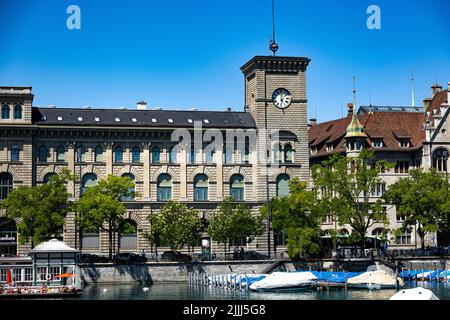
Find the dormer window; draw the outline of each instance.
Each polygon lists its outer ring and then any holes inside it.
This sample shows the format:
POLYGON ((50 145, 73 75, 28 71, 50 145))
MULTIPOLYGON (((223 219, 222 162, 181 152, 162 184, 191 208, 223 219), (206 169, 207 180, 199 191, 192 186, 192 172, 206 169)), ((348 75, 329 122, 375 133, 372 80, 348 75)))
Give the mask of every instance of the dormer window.
POLYGON ((317 148, 315 147, 311 147, 310 152, 312 155, 318 154, 317 153, 317 148))
POLYGON ((94 118, 95 122, 100 122, 100 118, 98 117, 96 117, 94 118))
POLYGON ((186 120, 188 121, 188 123, 192 124, 193 122, 193 120, 191 119, 186 120))
POLYGON ((135 118, 133 118, 131 119, 133 123, 137 123, 137 119, 135 118))
POLYGON ((381 139, 373 139, 372 144, 373 147, 376 148, 381 148, 385 145, 383 145, 383 140, 381 139))
POLYGON ((400 147, 402 148, 406 148, 410 147, 410 140, 408 139, 400 139, 399 142, 400 147))
POLYGON ((59 116, 57 118, 58 121, 62 121, 63 119, 63 117, 59 116))
POLYGON ((152 123, 156 123, 157 122, 156 118, 152 118, 151 122, 152 120, 152 123))
POLYGON ((82 122, 83 120, 83 118, 82 117, 78 117, 78 122, 82 122))
POLYGON ((329 143, 330 144, 326 144, 326 150, 327 152, 331 152, 335 149, 334 148, 333 144, 329 143))
POLYGON ((46 121, 47 119, 47 115, 46 117, 45 115, 41 117, 42 122, 43 121, 46 121))
POLYGON ((115 122, 120 122, 120 118, 115 118, 115 122))
POLYGON ((204 119, 204 123, 207 124, 209 124, 209 120, 208 119, 204 119))
POLYGON ((169 117, 168 121, 169 123, 173 123, 173 119, 170 119, 169 117))

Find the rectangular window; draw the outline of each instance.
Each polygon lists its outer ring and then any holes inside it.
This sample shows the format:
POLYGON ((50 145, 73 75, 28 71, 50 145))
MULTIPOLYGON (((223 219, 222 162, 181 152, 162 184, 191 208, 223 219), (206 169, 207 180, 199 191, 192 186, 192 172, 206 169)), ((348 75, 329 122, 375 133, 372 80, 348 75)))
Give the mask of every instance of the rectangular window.
POLYGON ((401 139, 399 142, 400 147, 402 148, 406 148, 410 147, 410 140, 408 139, 401 139))
POLYGON ((47 267, 37 267, 36 270, 36 280, 39 281, 46 281, 47 269, 47 267))
POLYGON ((383 147, 383 140, 381 139, 374 139, 372 143, 373 147, 375 148, 379 148, 383 147))
POLYGON ((13 277, 13 281, 16 282, 20 282, 24 281, 22 279, 22 269, 16 268, 14 269, 13 270, 13 274, 12 272, 13 277))
POLYGON ((395 172, 396 173, 408 173, 409 171, 409 162, 407 161, 398 161, 397 163, 396 161, 395 172))
POLYGON ((33 269, 31 268, 25 268, 25 277, 24 281, 30 282, 33 281, 33 269))

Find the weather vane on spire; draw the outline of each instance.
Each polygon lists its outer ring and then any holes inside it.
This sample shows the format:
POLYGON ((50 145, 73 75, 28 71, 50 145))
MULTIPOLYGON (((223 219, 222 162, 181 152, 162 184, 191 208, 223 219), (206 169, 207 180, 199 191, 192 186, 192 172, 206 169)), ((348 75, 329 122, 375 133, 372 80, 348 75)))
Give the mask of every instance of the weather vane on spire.
POLYGON ((353 85, 353 89, 352 93, 353 91, 354 104, 354 108, 356 108, 356 89, 355 85, 356 81, 356 77, 354 75, 353 77, 353 81, 352 79, 353 85))
POLYGON ((272 24, 273 30, 272 39, 270 42, 269 48, 273 53, 274 57, 278 49, 279 48, 276 42, 275 41, 275 8, 274 1, 276 0, 272 0, 272 24))

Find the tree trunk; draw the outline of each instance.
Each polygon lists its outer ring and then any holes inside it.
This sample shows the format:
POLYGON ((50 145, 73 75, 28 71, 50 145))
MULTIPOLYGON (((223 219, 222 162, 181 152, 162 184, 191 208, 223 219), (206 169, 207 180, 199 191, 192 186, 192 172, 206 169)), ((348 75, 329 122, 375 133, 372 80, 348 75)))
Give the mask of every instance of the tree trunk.
POLYGON ((109 258, 111 262, 112 259, 112 244, 113 246, 112 239, 112 231, 111 227, 108 231, 109 235, 109 258))

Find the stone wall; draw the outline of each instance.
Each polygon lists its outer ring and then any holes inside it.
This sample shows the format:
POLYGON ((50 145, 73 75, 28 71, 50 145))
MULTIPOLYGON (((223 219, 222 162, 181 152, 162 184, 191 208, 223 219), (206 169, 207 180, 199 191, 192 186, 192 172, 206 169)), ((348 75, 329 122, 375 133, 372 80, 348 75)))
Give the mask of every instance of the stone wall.
POLYGON ((175 262, 136 264, 130 265, 115 265, 110 263, 98 264, 84 264, 80 265, 81 277, 86 284, 93 283, 116 283, 139 282, 186 282, 189 278, 189 272, 200 272, 221 274, 234 273, 261 273, 274 262, 259 261, 233 262, 214 262, 192 263, 179 263, 175 262))

